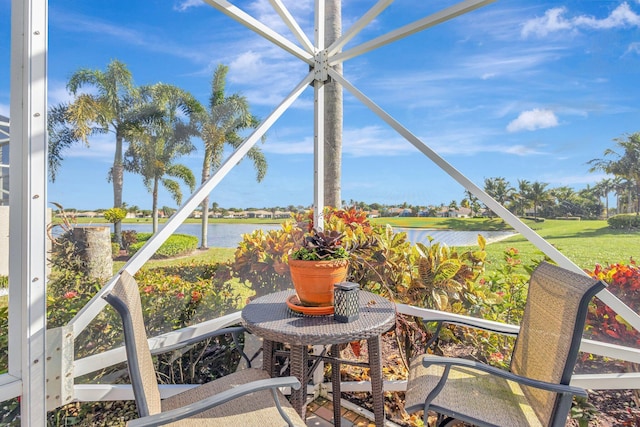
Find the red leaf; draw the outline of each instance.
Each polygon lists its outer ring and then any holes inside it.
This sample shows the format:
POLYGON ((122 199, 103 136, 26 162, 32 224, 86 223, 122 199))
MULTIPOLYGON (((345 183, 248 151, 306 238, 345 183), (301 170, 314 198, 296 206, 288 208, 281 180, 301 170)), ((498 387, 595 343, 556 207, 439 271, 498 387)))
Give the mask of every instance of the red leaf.
POLYGON ((620 338, 619 334, 612 330, 606 330, 605 332, 610 336, 618 339, 620 338))
POLYGON ((359 341, 354 341, 350 343, 351 348, 356 357, 359 357, 361 353, 361 342, 359 341))

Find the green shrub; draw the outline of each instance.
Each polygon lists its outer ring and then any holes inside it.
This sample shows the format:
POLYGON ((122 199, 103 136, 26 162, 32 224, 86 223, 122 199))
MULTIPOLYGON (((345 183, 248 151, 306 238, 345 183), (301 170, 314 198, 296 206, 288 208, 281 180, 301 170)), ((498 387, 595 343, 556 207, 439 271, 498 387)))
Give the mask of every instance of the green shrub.
POLYGON ((0 275, 0 288, 7 288, 8 286, 8 276, 6 276, 0 275))
POLYGON ((610 217, 606 220, 610 228, 615 229, 636 229, 640 227, 640 215, 636 214, 621 214, 610 217))
MULTIPOLYGON (((155 336, 178 328, 216 318, 238 309, 241 302, 229 284, 212 284, 217 265, 191 262, 164 268, 144 269, 138 272, 135 277, 138 283, 148 336, 155 336)), ((234 370, 240 357, 228 350, 235 345, 230 337, 223 335, 156 358, 156 367, 162 382, 203 383, 234 370)), ((57 244, 58 249, 52 254, 52 270, 48 284, 47 307, 48 324, 51 328, 67 324, 101 287, 101 283, 87 278, 74 263, 76 259, 66 249, 66 244, 57 244)), ((80 334, 76 340, 75 355, 77 359, 104 352, 122 343, 121 322, 113 309, 107 306, 80 334)), ((105 414, 118 413, 126 418, 136 415, 130 402, 99 402, 95 403, 75 403, 48 413, 50 425, 69 423, 84 425, 106 425, 105 414)), ((94 383, 103 376, 111 375, 110 382, 128 382, 128 378, 117 376, 126 371, 125 365, 121 364, 76 379, 76 383, 94 383)), ((11 400, 9 407, 0 407, 0 425, 20 425, 14 409, 20 406, 11 400)), ((6 345, 2 347, 2 339, 7 336, 0 334, 0 371, 6 364, 6 345)), ((0 308, 0 329, 4 328, 7 321, 6 308, 0 308)))
POLYGON ((104 211, 104 218, 109 222, 114 224, 119 222, 126 217, 127 212, 125 209, 121 208, 117 208, 113 207, 115 208, 111 208, 104 211))
MULTIPOLYGON (((194 251, 198 245, 198 239, 196 236, 180 234, 173 234, 164 242, 152 257, 154 259, 158 259, 169 258, 188 254, 194 251)), ((137 233, 137 242, 129 245, 128 250, 130 255, 135 254, 146 242, 153 235, 150 233, 137 233)))
POLYGON ((112 242, 111 245, 111 249, 112 257, 115 258, 119 256, 120 252, 120 246, 118 243, 112 242))
MULTIPOLYGON (((243 240, 239 243, 234 259, 219 271, 219 280, 235 278, 253 290, 259 296, 285 289, 292 288, 288 264, 289 256, 303 245, 305 233, 313 228, 312 212, 304 214, 299 214, 291 220, 285 221, 280 229, 267 231, 256 230, 252 233, 243 235, 243 240)), ((393 233, 383 226, 375 226, 370 224, 364 213, 355 209, 345 210, 326 208, 324 213, 325 221, 324 228, 325 232, 337 231, 343 234, 341 244, 349 253, 349 271, 348 280, 360 283, 363 288, 380 293, 391 286, 403 279, 404 274, 394 274, 389 263, 389 257, 393 257, 393 245, 404 254, 398 259, 397 271, 402 264, 406 268, 406 255, 411 247, 404 234, 394 239, 393 233)))

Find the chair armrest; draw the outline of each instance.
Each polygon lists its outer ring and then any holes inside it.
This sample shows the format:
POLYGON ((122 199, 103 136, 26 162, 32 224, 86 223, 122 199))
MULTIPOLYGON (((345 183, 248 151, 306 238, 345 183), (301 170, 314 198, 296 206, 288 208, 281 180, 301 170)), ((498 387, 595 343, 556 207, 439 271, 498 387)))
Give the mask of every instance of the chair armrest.
POLYGON ((240 385, 233 388, 185 406, 180 408, 132 420, 128 422, 128 426, 132 427, 155 426, 162 425, 195 415, 232 400, 257 391, 270 389, 274 391, 278 388, 283 387, 291 387, 297 390, 301 387, 301 383, 293 376, 259 380, 240 385))
POLYGON ((425 356, 423 359, 423 366, 428 367, 429 365, 454 366, 468 367, 482 371, 527 386, 562 394, 570 394, 583 397, 588 396, 585 390, 581 388, 573 386, 542 381, 517 375, 511 372, 485 364, 466 359, 435 356, 425 356))
POLYGON ((423 324, 436 322, 437 326, 433 335, 426 344, 426 348, 430 348, 439 338, 440 333, 444 324, 451 324, 483 330, 504 335, 517 336, 519 332, 519 329, 514 330, 514 326, 508 324, 465 316, 458 316, 460 319, 443 318, 439 317, 435 318, 419 318, 423 324))
POLYGON ((424 323, 436 322, 440 325, 445 324, 450 324, 484 330, 504 335, 517 336, 520 331, 514 330, 514 325, 482 319, 477 319, 466 316, 460 316, 460 319, 426 318, 420 319, 424 323))

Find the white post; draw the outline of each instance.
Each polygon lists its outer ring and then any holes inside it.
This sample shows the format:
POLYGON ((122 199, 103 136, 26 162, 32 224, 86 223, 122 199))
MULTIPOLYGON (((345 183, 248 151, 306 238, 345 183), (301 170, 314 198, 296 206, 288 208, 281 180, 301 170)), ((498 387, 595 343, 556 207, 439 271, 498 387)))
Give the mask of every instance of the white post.
POLYGON ((22 379, 21 400, 21 426, 46 426, 45 389, 46 272, 46 168, 47 164, 46 129, 47 106, 46 102, 47 28, 47 0, 12 0, 11 96, 10 191, 10 223, 9 294, 10 301, 9 326, 9 374, 22 379))
POLYGON ((314 64, 315 79, 314 84, 314 226, 319 230, 323 229, 324 225, 323 211, 324 209, 324 144, 325 134, 324 123, 325 101, 325 81, 327 76, 326 63, 326 52, 324 52, 325 16, 325 0, 316 0, 315 3, 315 34, 316 52, 314 64))

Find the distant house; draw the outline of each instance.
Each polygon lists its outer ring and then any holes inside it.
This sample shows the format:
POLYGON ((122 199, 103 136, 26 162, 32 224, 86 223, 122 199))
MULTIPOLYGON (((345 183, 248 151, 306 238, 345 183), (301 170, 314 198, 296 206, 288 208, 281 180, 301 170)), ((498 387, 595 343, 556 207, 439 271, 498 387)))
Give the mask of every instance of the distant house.
POLYGON ((437 217, 456 218, 467 218, 471 217, 472 213, 471 209, 462 207, 463 208, 454 209, 447 207, 442 207, 436 214, 437 217))
POLYGON ((391 217, 398 216, 403 212, 403 208, 397 208, 393 207, 395 208, 390 208, 386 211, 386 215, 391 217))
POLYGON ((274 216, 276 218, 290 218, 291 216, 291 212, 289 211, 275 211, 274 216))
POLYGON ((264 210, 255 210, 253 211, 248 211, 244 212, 244 216, 247 218, 272 218, 274 214, 270 211, 264 210))

